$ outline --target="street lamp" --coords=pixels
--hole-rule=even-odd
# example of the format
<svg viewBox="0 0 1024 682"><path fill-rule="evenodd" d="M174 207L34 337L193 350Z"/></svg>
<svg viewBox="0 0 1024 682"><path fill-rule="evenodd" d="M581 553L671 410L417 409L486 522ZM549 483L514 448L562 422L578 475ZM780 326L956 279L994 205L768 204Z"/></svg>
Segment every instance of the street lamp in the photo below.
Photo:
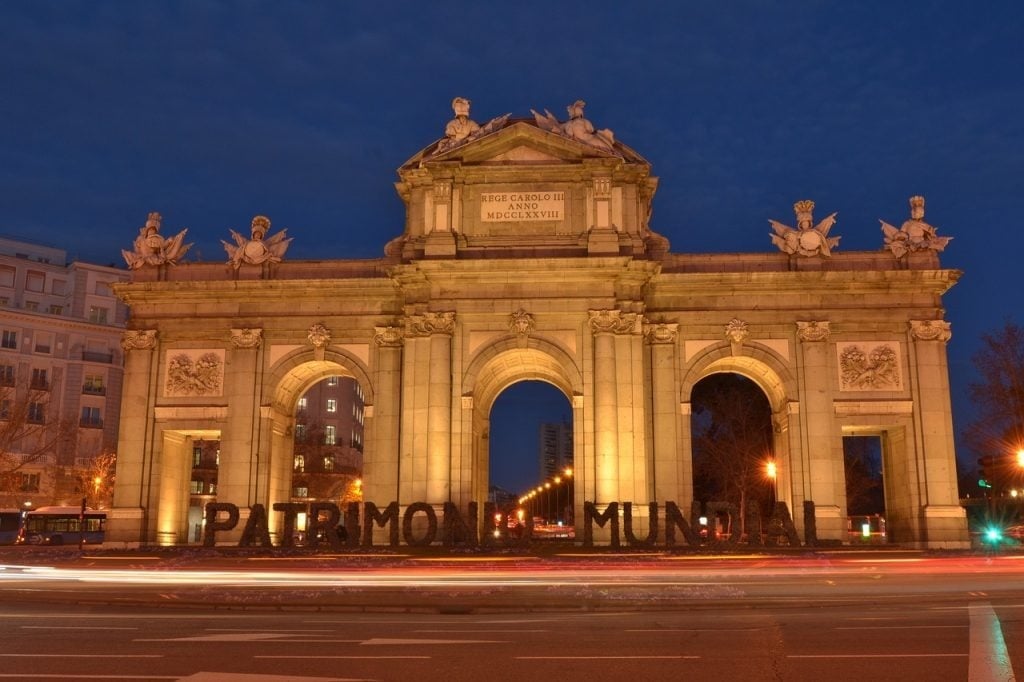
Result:
<svg viewBox="0 0 1024 682"><path fill-rule="evenodd" d="M774 459L768 459L765 465L765 476L769 479L770 487L770 508L772 514L774 512L776 497L777 466Z"/></svg>
<svg viewBox="0 0 1024 682"><path fill-rule="evenodd" d="M1016 458L1018 466L1024 468L1024 448L1019 448L1016 453Z"/></svg>

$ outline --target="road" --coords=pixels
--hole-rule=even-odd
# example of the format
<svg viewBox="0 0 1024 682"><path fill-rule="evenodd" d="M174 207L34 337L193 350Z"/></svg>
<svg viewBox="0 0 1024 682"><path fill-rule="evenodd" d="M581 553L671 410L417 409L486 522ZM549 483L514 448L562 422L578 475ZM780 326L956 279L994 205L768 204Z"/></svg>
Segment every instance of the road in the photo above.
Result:
<svg viewBox="0 0 1024 682"><path fill-rule="evenodd" d="M267 682L274 680L524 680L546 675L568 680L873 680L968 680L975 682L1013 679L1024 671L1024 560L1014 556L984 557L852 553L787 557L626 556L501 559L420 558L376 561L338 557L276 559L214 558L185 567L141 557L83 557L57 566L0 565L0 679L209 680Z"/></svg>

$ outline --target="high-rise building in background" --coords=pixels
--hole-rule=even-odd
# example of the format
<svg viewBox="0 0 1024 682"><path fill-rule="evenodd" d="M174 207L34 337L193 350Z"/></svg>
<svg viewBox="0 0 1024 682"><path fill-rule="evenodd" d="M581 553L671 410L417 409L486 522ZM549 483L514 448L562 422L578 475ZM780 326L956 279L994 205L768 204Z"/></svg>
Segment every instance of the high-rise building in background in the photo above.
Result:
<svg viewBox="0 0 1024 682"><path fill-rule="evenodd" d="M560 474L567 468L573 466L573 444L572 425L565 421L558 423L541 423L539 430L539 474L541 479L550 478Z"/></svg>
<svg viewBox="0 0 1024 682"><path fill-rule="evenodd" d="M97 456L104 452L113 452L117 442L123 373L123 359L120 344L128 309L113 295L112 284L129 279L125 269L68 260L66 250L0 236L0 423L0 506L32 507L56 504L78 504L84 495L94 504L103 480L85 488L81 482Z"/></svg>

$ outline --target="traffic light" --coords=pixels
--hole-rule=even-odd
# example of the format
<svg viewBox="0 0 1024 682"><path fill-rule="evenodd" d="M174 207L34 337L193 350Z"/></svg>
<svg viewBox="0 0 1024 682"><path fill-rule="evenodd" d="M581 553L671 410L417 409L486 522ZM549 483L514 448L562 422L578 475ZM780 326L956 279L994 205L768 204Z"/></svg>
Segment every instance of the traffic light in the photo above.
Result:
<svg viewBox="0 0 1024 682"><path fill-rule="evenodd" d="M995 474L996 462L996 457L992 455L987 455L978 458L978 485L982 488L992 488L993 478Z"/></svg>

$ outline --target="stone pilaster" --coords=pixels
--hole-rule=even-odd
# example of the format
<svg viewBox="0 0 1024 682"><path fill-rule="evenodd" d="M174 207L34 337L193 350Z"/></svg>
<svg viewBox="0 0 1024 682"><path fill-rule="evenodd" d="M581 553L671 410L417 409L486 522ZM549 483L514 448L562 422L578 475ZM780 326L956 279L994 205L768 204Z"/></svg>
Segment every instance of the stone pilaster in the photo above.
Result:
<svg viewBox="0 0 1024 682"><path fill-rule="evenodd" d="M433 504L441 504L449 500L451 459L452 338L455 327L455 312L433 313L429 312L422 315L411 316L407 321L406 336L428 338L427 388L426 401L426 439L425 443L426 467L426 502Z"/></svg>
<svg viewBox="0 0 1024 682"><path fill-rule="evenodd" d="M662 504L666 501L688 501L692 496L692 464L682 458L679 443L680 411L678 405L678 349L677 345L678 323L650 323L643 326L645 340L649 344L650 358L652 420L653 500Z"/></svg>
<svg viewBox="0 0 1024 682"><path fill-rule="evenodd" d="M402 358L404 337L403 328L395 326L375 327L374 342L376 361L373 366L374 385L376 389L372 415L366 415L366 445L363 474L365 499L386 504L399 498L398 486L399 468L402 374Z"/></svg>
<svg viewBox="0 0 1024 682"><path fill-rule="evenodd" d="M270 443L264 441L261 431L258 380L259 375L258 358L263 331L259 329L232 329L224 377L224 399L231 406L221 436L221 449L217 495L218 502L230 502L244 509L257 502L266 503L257 496L258 478L262 477L265 484L268 473L266 469Z"/></svg>
<svg viewBox="0 0 1024 682"><path fill-rule="evenodd" d="M619 482L619 436L616 364L616 334L631 332L637 325L637 315L616 310L590 310L589 324L594 338L594 377L596 493L596 503L605 504L618 500Z"/></svg>

